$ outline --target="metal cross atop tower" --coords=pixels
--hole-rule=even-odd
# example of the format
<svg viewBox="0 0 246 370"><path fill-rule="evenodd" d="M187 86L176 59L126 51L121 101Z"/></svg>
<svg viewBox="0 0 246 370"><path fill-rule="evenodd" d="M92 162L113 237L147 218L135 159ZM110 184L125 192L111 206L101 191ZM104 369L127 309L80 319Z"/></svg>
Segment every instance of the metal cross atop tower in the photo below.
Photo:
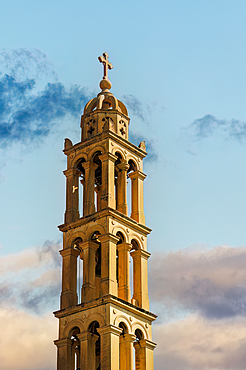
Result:
<svg viewBox="0 0 246 370"><path fill-rule="evenodd" d="M103 79L108 79L108 69L112 69L113 67L113 65L108 61L108 57L109 57L107 53L105 53L107 52L103 53L103 56L99 56L98 59L100 63L103 63L104 67L104 74Z"/></svg>

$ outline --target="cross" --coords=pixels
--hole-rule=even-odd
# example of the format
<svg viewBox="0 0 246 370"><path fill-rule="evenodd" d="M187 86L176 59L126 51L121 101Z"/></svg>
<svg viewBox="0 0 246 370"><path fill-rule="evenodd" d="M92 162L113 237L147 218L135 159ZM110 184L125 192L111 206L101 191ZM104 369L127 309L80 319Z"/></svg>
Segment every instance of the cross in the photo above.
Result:
<svg viewBox="0 0 246 370"><path fill-rule="evenodd" d="M107 53L105 53L107 52L103 53L103 56L99 56L98 59L100 63L103 63L104 67L104 74L103 79L108 79L108 69L112 70L113 66L108 60L108 56L109 57Z"/></svg>
<svg viewBox="0 0 246 370"><path fill-rule="evenodd" d="M120 129L121 134L124 135L126 133L123 127Z"/></svg>
<svg viewBox="0 0 246 370"><path fill-rule="evenodd" d="M92 135L92 134L95 129L91 126L90 127L88 131L88 134Z"/></svg>

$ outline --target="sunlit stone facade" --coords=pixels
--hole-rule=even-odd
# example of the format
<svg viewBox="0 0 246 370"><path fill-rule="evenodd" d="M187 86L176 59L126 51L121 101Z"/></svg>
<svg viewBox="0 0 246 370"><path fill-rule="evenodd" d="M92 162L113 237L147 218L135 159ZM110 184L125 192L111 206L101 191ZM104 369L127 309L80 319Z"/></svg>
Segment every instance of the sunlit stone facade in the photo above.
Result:
<svg viewBox="0 0 246 370"><path fill-rule="evenodd" d="M62 287L60 309L54 313L59 320L59 339L54 342L57 347L57 370L154 370L153 353L156 344L152 342L152 323L156 317L149 309L147 262L150 254L147 250L147 236L151 231L145 224L143 190L143 183L146 176L143 172L143 160L147 153L143 142L137 147L128 141L129 125L130 120L125 105L114 97L110 90L111 84L107 76L108 69L112 68L106 53L98 60L104 64L104 76L100 84L101 92L93 99L86 104L81 120L81 141L74 145L69 139L65 139L64 153L67 157L67 168L64 172L66 179L66 202L65 223L58 227L63 234L63 248L60 252L62 257Z"/></svg>

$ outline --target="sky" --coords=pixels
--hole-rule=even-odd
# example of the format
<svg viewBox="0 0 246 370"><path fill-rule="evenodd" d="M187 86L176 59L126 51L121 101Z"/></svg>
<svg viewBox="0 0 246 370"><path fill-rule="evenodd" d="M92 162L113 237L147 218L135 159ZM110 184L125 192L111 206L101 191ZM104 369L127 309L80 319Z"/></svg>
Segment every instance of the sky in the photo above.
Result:
<svg viewBox="0 0 246 370"><path fill-rule="evenodd" d="M152 255L149 261L149 289L152 311L158 315L153 332L153 340L158 344L155 353L155 370L241 370L246 368L246 237L245 233L246 213L246 115L245 111L246 61L246 3L242 0L193 1L141 0L108 3L96 0L88 2L76 0L0 0L0 215L0 356L1 370L56 370L56 349L52 342L57 338L57 322L52 313L59 308L61 273L61 235L56 226L63 223L65 205L65 179L66 159L63 153L64 138L69 137L74 144L80 141L80 118L85 104L100 91L98 84L102 76L102 67L96 58L106 51L114 67L109 73L113 94L127 106L130 118L130 140L137 146L141 140L146 140L148 155L144 162L145 182L145 207L146 225L154 230L148 238L148 249Z"/></svg>

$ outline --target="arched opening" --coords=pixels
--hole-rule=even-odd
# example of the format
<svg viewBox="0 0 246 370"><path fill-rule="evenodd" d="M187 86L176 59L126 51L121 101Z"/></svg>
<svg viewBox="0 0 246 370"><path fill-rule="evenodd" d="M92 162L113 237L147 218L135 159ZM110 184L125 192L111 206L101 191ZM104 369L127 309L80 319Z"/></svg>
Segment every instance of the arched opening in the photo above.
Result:
<svg viewBox="0 0 246 370"><path fill-rule="evenodd" d="M133 369L133 336L129 334L127 326L124 322L120 322L119 326L122 330L119 340L119 358L120 370L124 370Z"/></svg>
<svg viewBox="0 0 246 370"><path fill-rule="evenodd" d="M76 167L79 172L80 170L80 174L79 189L78 188L79 196L79 211L80 217L83 217L84 215L84 190L85 174L85 170L83 166L83 163L86 161L84 160L86 159L82 158L77 162L77 166ZM76 189L73 189L73 191L76 191Z"/></svg>
<svg viewBox="0 0 246 370"><path fill-rule="evenodd" d="M101 151L97 151L93 156L93 163L97 166L95 170L95 180L94 187L95 193L94 191L95 208L96 212L100 211L101 209L101 194L102 176L102 164L100 158L99 160L99 156L103 153Z"/></svg>
<svg viewBox="0 0 246 370"><path fill-rule="evenodd" d="M116 209L118 209L119 203L119 181L118 177L120 170L118 166L121 163L122 159L122 155L118 152L116 152L115 155L117 158L117 160L115 162L115 168L114 172L115 180L114 184L115 186L115 193L116 205Z"/></svg>
<svg viewBox="0 0 246 370"><path fill-rule="evenodd" d="M81 302L81 291L83 283L83 252L81 246L82 240L83 239L79 237L78 239L77 237L73 243L73 248L77 250L79 253L77 260L77 279L76 283L78 300L78 304L82 303Z"/></svg>
<svg viewBox="0 0 246 370"><path fill-rule="evenodd" d="M117 231L116 236L119 237L119 241L117 242L116 249L116 278L118 284L119 282L119 260L118 245L122 244L124 241L124 237L122 233Z"/></svg>
<svg viewBox="0 0 246 370"><path fill-rule="evenodd" d="M146 369L146 365L145 350L141 345L140 341L144 339L144 336L141 330L140 329L136 329L135 332L136 339L134 343L134 350L135 348L134 354L135 370L144 370Z"/></svg>
<svg viewBox="0 0 246 370"><path fill-rule="evenodd" d="M134 298L136 291L137 279L136 275L138 271L137 271L138 269L136 265L136 260L135 262L130 252L130 288L132 293L133 293L131 301L134 304L138 306L139 304L139 302L135 299ZM131 247L132 245L131 252L133 252L140 249L140 247L138 242L136 239L132 239L131 242Z"/></svg>
<svg viewBox="0 0 246 370"><path fill-rule="evenodd" d="M93 321L89 326L88 331L91 335L89 338L88 349L88 353L90 360L91 367L90 370L100 370L101 368L101 351L100 336L97 330L99 328L99 324L97 321Z"/></svg>
<svg viewBox="0 0 246 370"><path fill-rule="evenodd" d="M71 335L71 350L72 362L72 366L71 370L80 370L80 342L77 336L80 332L79 328L77 327L76 327L72 330Z"/></svg>
<svg viewBox="0 0 246 370"><path fill-rule="evenodd" d="M95 253L95 277L96 293L96 297L99 297L100 284L101 274L101 245L100 238L99 238L101 234L99 231L96 231L92 234L91 239L92 241L98 245L98 247Z"/></svg>
<svg viewBox="0 0 246 370"><path fill-rule="evenodd" d="M137 167L133 160L130 159L128 162L129 167L127 173L127 180L128 178L127 185L127 196L128 212L128 216L131 217L133 206L133 198L134 200L133 190L132 181L129 180L129 175L137 170Z"/></svg>
<svg viewBox="0 0 246 370"><path fill-rule="evenodd" d="M144 336L141 330L140 329L136 329L135 332L136 337L136 341L143 340L144 338Z"/></svg>

